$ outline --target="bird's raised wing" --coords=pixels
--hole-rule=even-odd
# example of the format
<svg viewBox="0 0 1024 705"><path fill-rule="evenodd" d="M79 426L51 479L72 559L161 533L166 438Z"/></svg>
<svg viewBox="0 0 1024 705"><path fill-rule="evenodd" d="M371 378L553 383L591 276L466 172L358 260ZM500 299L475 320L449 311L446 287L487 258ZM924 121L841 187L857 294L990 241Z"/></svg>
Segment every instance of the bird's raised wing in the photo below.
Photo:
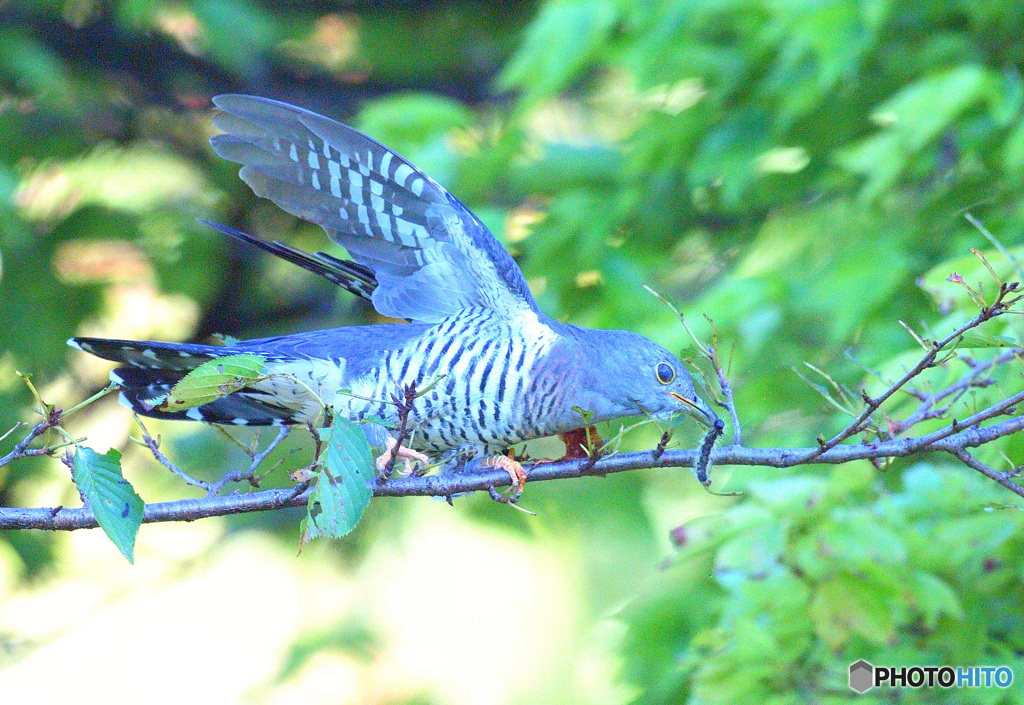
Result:
<svg viewBox="0 0 1024 705"><path fill-rule="evenodd" d="M436 322L469 307L484 307L509 317L537 308L518 265L477 218L436 182L394 152L356 130L312 112L270 99L240 95L223 95L212 99L222 112L214 118L214 125L225 132L210 139L214 150L220 156L243 165L239 174L258 196L269 198L285 211L324 227L330 238L345 248L354 261L372 270L378 284L372 295L373 306L383 315L419 322Z"/></svg>

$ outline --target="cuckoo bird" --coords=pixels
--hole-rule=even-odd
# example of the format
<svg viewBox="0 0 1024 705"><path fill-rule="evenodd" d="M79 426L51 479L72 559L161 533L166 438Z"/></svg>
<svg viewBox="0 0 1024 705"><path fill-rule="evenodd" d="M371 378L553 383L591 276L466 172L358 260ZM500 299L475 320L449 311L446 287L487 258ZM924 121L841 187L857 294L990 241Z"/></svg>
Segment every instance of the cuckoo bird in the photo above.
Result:
<svg viewBox="0 0 1024 705"><path fill-rule="evenodd" d="M381 315L409 322L345 327L239 342L226 346L74 337L68 344L122 365L111 376L122 387L121 402L143 415L241 425L295 424L315 420L322 408L307 388L316 389L335 413L354 422L384 420L378 469L393 455L426 461L426 454L457 450L483 455L510 473L521 490L524 477L521 465L499 453L517 443L539 437L572 433L586 424L579 411L590 412L589 423L640 414L665 415L683 410L705 426L721 428L721 422L696 392L678 357L648 339L627 331L588 329L554 321L539 309L516 262L474 214L436 182L394 152L356 130L312 112L274 100L242 95L223 95L213 99L220 111L213 123L223 132L210 140L217 155L242 165L239 175L254 191L293 215L324 227L330 239L346 249L352 260L342 260L321 252L309 254L280 242L268 242L218 224L217 229L306 268L368 300ZM162 411L158 403L186 373L210 359L241 353L262 355L268 372L278 373L204 405L182 411ZM407 415L408 441L400 448L385 429L397 423L390 395L413 382L430 390L414 399Z"/></svg>

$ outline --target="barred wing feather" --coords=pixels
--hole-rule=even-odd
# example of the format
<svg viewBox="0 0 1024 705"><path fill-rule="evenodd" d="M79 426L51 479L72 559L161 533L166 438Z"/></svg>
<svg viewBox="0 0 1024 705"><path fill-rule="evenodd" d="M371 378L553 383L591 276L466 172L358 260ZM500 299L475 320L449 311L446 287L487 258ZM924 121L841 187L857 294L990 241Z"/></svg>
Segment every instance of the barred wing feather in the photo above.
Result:
<svg viewBox="0 0 1024 705"><path fill-rule="evenodd" d="M338 122L287 104L253 96L224 95L214 98L215 105L222 110L213 123L226 134L216 135L210 142L218 155L243 165L239 174L257 195L268 198L288 212L324 227L330 238L347 249L354 261L372 270L378 284L372 295L373 306L383 315L426 323L437 322L470 307L484 307L510 318L537 308L517 264L487 229L465 206L413 165L374 140Z"/></svg>

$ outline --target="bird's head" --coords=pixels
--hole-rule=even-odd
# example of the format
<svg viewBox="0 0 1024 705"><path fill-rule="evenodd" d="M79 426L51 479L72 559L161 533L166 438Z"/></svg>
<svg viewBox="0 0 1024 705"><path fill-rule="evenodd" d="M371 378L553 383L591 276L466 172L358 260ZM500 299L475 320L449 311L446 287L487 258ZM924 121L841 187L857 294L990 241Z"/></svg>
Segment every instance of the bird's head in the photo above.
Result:
<svg viewBox="0 0 1024 705"><path fill-rule="evenodd" d="M593 352L600 350L599 379L594 390L599 417L602 409L618 404L627 407L607 416L643 413L659 415L682 411L697 420L702 425L709 428L722 423L709 405L696 394L690 376L677 357L659 345L640 335L622 331L592 331L597 335L589 341Z"/></svg>

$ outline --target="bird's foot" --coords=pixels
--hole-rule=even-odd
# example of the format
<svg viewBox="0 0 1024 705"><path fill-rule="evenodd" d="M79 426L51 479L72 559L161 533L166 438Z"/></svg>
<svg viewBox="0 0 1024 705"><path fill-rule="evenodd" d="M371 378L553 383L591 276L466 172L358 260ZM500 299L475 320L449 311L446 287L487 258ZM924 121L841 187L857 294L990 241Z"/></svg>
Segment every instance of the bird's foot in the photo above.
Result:
<svg viewBox="0 0 1024 705"><path fill-rule="evenodd" d="M596 454L604 443L594 426L588 426L585 430L583 427L563 433L557 435L563 441L566 447L566 453L560 460L582 459L590 456L587 451L589 449Z"/></svg>
<svg viewBox="0 0 1024 705"><path fill-rule="evenodd" d="M397 439L389 435L387 438L387 449L375 461L375 465L379 475L384 476L390 462L393 466L392 460L392 456L402 460L404 467L404 475L407 476L413 474L412 462L416 461L425 466L429 465L429 458L424 454L407 447L397 445Z"/></svg>
<svg viewBox="0 0 1024 705"><path fill-rule="evenodd" d="M513 458L503 455L497 455L484 460L483 465L487 467L496 467L508 472L513 489L511 495L507 498L493 490L491 496L498 501L509 503L516 503L522 494L527 477L527 473L522 464Z"/></svg>

